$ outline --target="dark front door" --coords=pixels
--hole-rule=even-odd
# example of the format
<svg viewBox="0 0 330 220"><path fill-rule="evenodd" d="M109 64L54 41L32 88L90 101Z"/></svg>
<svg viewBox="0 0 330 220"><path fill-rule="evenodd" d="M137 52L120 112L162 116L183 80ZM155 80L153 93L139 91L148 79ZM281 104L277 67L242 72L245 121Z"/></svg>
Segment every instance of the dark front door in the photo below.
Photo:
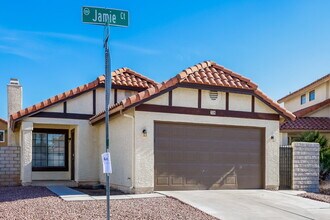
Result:
<svg viewBox="0 0 330 220"><path fill-rule="evenodd" d="M71 180L74 180L75 178L75 131L73 128L71 131Z"/></svg>

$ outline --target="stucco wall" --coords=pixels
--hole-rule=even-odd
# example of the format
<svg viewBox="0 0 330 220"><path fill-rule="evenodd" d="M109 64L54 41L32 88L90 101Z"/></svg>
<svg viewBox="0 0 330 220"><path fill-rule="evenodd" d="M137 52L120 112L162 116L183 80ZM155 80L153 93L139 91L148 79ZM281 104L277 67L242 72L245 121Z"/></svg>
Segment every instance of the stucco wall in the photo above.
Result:
<svg viewBox="0 0 330 220"><path fill-rule="evenodd" d="M161 113L141 112L137 111L135 114L135 156L136 154L135 161L135 187L139 189L152 189L154 185L154 122L157 121L182 122L196 123L221 125L244 126L249 126L266 128L265 136L266 146L266 166L265 170L266 172L265 183L267 188L277 188L279 184L279 144L280 140L279 133L279 122L277 121L258 120L237 118L216 117L208 116L197 116L177 114L167 114ZM146 129L148 133L147 138L142 135L142 129ZM270 138L274 135L274 139Z"/></svg>
<svg viewBox="0 0 330 220"><path fill-rule="evenodd" d="M70 113L92 114L93 114L93 93L91 90L90 92L83 94L73 99L71 99L67 100L67 112Z"/></svg>
<svg viewBox="0 0 330 220"><path fill-rule="evenodd" d="M309 117L330 117L330 106L329 106L327 107L326 107L317 111L312 113L313 114L306 115Z"/></svg>
<svg viewBox="0 0 330 220"><path fill-rule="evenodd" d="M168 93L166 93L164 94L159 96L146 102L146 104L162 105L168 105L169 101L169 97Z"/></svg>
<svg viewBox="0 0 330 220"><path fill-rule="evenodd" d="M265 104L257 98L255 98L255 112L260 113L269 113L273 114L276 113L274 110Z"/></svg>
<svg viewBox="0 0 330 220"><path fill-rule="evenodd" d="M201 102L201 106L202 108L211 109L218 109L222 110L226 109L226 94L223 92L218 92L218 97L216 100L212 100L210 97L210 91L208 90L202 90Z"/></svg>
<svg viewBox="0 0 330 220"><path fill-rule="evenodd" d="M116 116L110 119L110 149L112 164L113 172L110 176L111 185L122 190L126 191L130 191L130 187L132 186L134 180L134 176L132 174L133 170L133 166L134 138L134 119L133 110L125 112L125 116ZM98 135L99 173L99 178L101 183L105 184L105 176L103 173L101 158L101 154L105 152L105 123L103 123L94 127L98 130Z"/></svg>
<svg viewBox="0 0 330 220"><path fill-rule="evenodd" d="M24 119L23 122L29 122L33 123L33 127L54 128L69 128L69 130L75 128L75 180L79 182L90 181L98 181L99 175L98 177L99 161L97 147L97 136L94 134L98 132L90 125L88 120L59 119L55 119L30 117L31 118ZM33 172L32 177L34 180L45 179L49 180L58 179L63 179L65 180L70 178L69 173L65 172ZM25 145L21 142L20 147ZM25 142L28 140L23 140L23 138L20 139Z"/></svg>
<svg viewBox="0 0 330 220"><path fill-rule="evenodd" d="M294 112L307 107L314 105L327 99L328 97L329 99L329 82L325 83L324 83L315 88L315 94L315 100L311 101L309 101L309 92L313 90L314 90L314 89L308 90L307 92L303 92L298 94L292 98L284 102L284 107L288 110L292 112ZM302 94L306 94L306 103L302 105L301 104L301 95L304 95Z"/></svg>
<svg viewBox="0 0 330 220"><path fill-rule="evenodd" d="M172 105L175 106L188 107L197 108L198 106L198 91L199 90L195 89L177 88L173 90L172 91Z"/></svg>
<svg viewBox="0 0 330 220"><path fill-rule="evenodd" d="M63 103L59 103L59 104L54 105L44 110L44 112L54 112L63 113L64 109Z"/></svg>
<svg viewBox="0 0 330 220"><path fill-rule="evenodd" d="M252 96L248 95L239 94L233 93L229 93L229 110L240 111L244 111L251 112L251 108Z"/></svg>

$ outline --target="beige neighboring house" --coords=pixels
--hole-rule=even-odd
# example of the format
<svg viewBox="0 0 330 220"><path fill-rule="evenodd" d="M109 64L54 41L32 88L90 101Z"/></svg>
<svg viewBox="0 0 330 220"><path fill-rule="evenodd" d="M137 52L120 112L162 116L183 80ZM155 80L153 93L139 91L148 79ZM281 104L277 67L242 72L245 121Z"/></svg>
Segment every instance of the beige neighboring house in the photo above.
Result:
<svg viewBox="0 0 330 220"><path fill-rule="evenodd" d="M211 61L198 64L184 70L169 80L159 84L126 68L112 72L112 105L110 109L110 143L113 172L110 177L112 186L124 191L134 193L150 192L156 190L219 189L279 189L279 146L280 142L279 125L281 120L294 120L295 116L265 95L252 81ZM38 180L64 180L73 181L79 184L90 183L105 184L100 155L104 152L105 141L104 104L104 77L100 76L97 80L44 101L38 104L11 114L10 125L12 133L11 142L21 146L22 158L21 180L23 184L32 184Z"/></svg>
<svg viewBox="0 0 330 220"><path fill-rule="evenodd" d="M0 147L7 146L7 121L1 118L0 119Z"/></svg>
<svg viewBox="0 0 330 220"><path fill-rule="evenodd" d="M281 128L282 144L284 145L289 144L297 138L301 133L308 131L318 131L322 134L326 136L330 142L330 74L328 74L323 77L288 95L277 101L282 104L283 104L286 109L292 112L296 115L297 119L294 121L287 121L281 124Z"/></svg>

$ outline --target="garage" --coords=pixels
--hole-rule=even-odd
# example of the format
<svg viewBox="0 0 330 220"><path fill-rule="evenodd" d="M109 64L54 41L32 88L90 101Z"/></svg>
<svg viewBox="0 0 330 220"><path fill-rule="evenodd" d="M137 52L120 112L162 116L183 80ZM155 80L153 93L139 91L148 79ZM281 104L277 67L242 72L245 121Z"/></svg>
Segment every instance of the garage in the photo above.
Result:
<svg viewBox="0 0 330 220"><path fill-rule="evenodd" d="M264 188L264 128L244 127L180 123L155 122L154 169L154 186L155 190L190 190L221 189L255 189Z"/></svg>

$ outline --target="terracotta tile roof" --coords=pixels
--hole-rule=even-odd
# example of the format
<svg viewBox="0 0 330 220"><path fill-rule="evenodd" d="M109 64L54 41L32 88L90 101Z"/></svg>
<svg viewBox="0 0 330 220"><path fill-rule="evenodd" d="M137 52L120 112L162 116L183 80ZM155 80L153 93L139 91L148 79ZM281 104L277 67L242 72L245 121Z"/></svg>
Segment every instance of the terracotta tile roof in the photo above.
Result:
<svg viewBox="0 0 330 220"><path fill-rule="evenodd" d="M330 80L330 74L328 74L307 85L289 94L278 100L279 104L280 103L284 102L289 99L288 98L298 95L298 94L303 92L303 91L308 89L312 89L312 87L315 87L320 84L326 81Z"/></svg>
<svg viewBox="0 0 330 220"><path fill-rule="evenodd" d="M0 117L0 122L7 124L7 121L1 118Z"/></svg>
<svg viewBox="0 0 330 220"><path fill-rule="evenodd" d="M122 86L133 87L146 89L154 86L158 83L154 81L132 70L128 68L122 68L115 70L112 74L112 83L113 85Z"/></svg>
<svg viewBox="0 0 330 220"><path fill-rule="evenodd" d="M184 70L178 74L174 77L156 86L143 91L124 100L110 107L110 114L136 106L151 99L156 96L166 92L174 88L180 84L198 84L232 88L246 90L250 90L254 92L258 96L259 96L279 113L292 120L296 117L290 112L283 108L278 104L264 94L261 90L257 89L257 85L252 82L248 79L221 66L211 61L205 61ZM104 111L92 117L89 121L93 124L103 119L105 115L105 111Z"/></svg>
<svg viewBox="0 0 330 220"><path fill-rule="evenodd" d="M313 130L326 131L324 130L330 131L330 118L326 117L301 117L303 118L298 118L294 121L286 121L282 124L281 124L280 128L282 131L285 130L291 131L298 130Z"/></svg>
<svg viewBox="0 0 330 220"><path fill-rule="evenodd" d="M311 106L305 108L295 112L293 113L298 117L302 117L306 116L306 115L318 110L327 106L330 105L330 99L328 99L324 101Z"/></svg>
<svg viewBox="0 0 330 220"><path fill-rule="evenodd" d="M21 110L16 113L12 114L10 117L11 128L14 128L16 122L23 118L34 114L39 112L44 109L60 102L62 102L68 99L89 91L101 86L104 86L105 82L105 76L101 75L93 81L89 83L75 88L65 92L57 95L27 108ZM128 68L121 68L112 72L112 85L114 86L133 87L143 89L149 88L158 84L156 82Z"/></svg>

